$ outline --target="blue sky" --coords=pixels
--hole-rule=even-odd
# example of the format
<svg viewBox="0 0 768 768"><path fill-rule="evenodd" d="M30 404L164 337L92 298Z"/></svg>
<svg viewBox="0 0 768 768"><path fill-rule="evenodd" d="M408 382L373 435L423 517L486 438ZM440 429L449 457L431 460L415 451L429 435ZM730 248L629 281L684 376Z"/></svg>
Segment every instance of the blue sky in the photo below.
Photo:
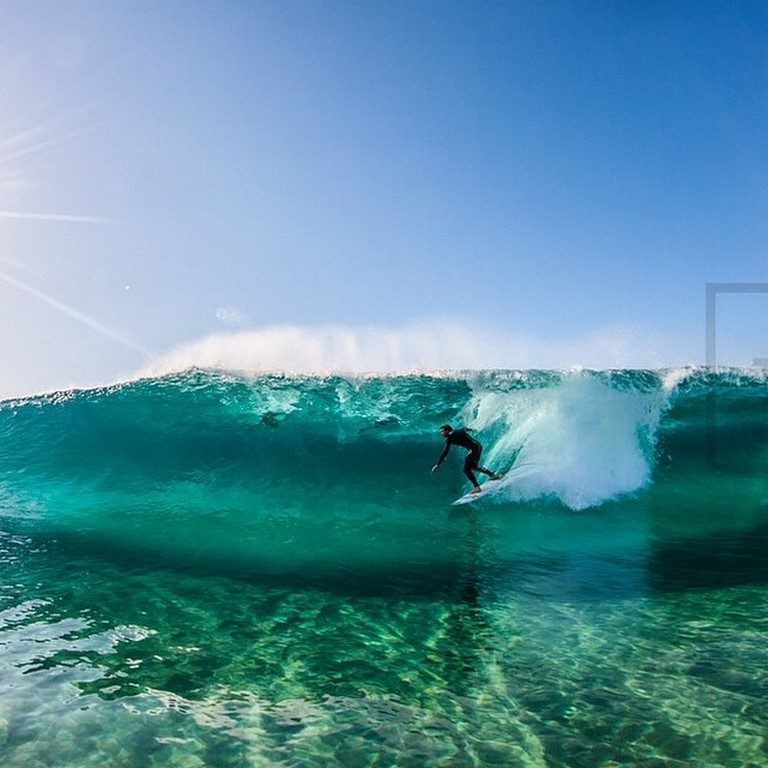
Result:
<svg viewBox="0 0 768 768"><path fill-rule="evenodd" d="M358 2L148 3L24 1L0 4L0 395L115 380L183 346L190 363L216 360L216 345L229 345L221 360L235 366L240 351L253 365L270 326L293 326L311 335L332 327L359 350L398 339L428 349L422 359L438 365L656 365L704 362L704 283L768 281L768 6L762 3ZM742 364L767 355L768 296L724 302L721 361ZM302 333L270 352L270 361L294 354Z"/></svg>

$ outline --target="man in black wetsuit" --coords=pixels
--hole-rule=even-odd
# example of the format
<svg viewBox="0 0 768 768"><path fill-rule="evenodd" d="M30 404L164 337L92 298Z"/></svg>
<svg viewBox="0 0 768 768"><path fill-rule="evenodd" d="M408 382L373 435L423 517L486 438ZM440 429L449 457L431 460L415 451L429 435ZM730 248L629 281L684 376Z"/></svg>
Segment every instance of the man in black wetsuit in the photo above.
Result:
<svg viewBox="0 0 768 768"><path fill-rule="evenodd" d="M446 424L441 426L439 430L446 442L443 450L432 470L433 473L438 469L445 459L452 445L457 445L469 451L465 459L463 471L474 487L472 493L480 492L481 488L474 474L477 471L487 475L492 479L500 479L500 477L490 470L479 466L479 462L482 451L482 445L470 436L467 429L454 430L450 425Z"/></svg>

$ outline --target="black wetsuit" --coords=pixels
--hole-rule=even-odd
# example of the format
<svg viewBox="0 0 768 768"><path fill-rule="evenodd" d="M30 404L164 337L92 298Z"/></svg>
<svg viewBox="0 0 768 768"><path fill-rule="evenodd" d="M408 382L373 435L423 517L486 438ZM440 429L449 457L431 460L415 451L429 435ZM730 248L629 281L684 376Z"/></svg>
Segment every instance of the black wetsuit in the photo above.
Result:
<svg viewBox="0 0 768 768"><path fill-rule="evenodd" d="M450 432L446 438L445 446L440 456L437 461L436 466L440 466L445 459L452 445L457 445L466 449L469 451L465 459L463 471L475 487L479 486L473 470L483 473L491 477L495 476L493 472L479 466L479 462L482 451L482 447L479 442L472 438L465 429L458 429Z"/></svg>

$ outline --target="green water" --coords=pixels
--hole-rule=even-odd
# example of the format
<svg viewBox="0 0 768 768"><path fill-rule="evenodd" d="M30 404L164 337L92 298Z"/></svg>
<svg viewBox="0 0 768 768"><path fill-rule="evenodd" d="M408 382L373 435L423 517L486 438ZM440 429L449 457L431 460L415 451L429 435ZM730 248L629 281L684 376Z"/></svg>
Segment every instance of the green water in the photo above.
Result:
<svg viewBox="0 0 768 768"><path fill-rule="evenodd" d="M698 374L666 389L661 373L611 375L501 374L476 379L326 380L237 380L205 374L0 406L0 765L9 768L65 766L207 766L765 766L768 762L768 475L763 473L765 382L738 378L716 380L720 410L711 418L712 380ZM435 477L428 472L441 446L434 426L446 420L476 424L493 466L520 472L501 496L473 507L450 505L464 489L458 455Z"/></svg>

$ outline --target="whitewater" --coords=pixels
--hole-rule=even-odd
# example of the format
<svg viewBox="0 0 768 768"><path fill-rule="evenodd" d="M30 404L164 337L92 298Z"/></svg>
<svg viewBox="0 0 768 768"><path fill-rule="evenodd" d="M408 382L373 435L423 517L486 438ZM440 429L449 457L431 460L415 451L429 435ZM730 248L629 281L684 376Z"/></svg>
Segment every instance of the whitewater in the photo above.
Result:
<svg viewBox="0 0 768 768"><path fill-rule="evenodd" d="M158 373L107 387L66 391L0 402L0 559L4 574L0 605L0 757L4 766L53 765L263 766L270 765L761 765L768 762L768 630L764 619L768 605L768 379L760 371L687 369L649 370L489 370L380 375L249 374L210 368ZM495 490L467 509L451 503L468 489L456 448L437 475L429 472L443 445L437 427L445 423L473 428L484 447L483 464L506 475Z"/></svg>

